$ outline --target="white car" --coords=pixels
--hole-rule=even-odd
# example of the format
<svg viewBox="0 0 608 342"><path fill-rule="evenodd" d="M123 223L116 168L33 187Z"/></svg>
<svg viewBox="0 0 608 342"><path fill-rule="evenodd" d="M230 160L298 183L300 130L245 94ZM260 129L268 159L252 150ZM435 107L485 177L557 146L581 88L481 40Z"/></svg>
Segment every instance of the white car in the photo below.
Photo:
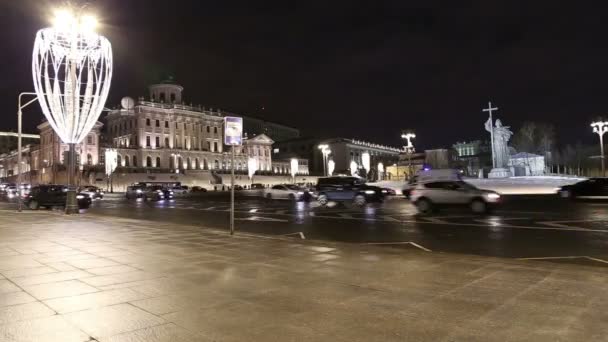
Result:
<svg viewBox="0 0 608 342"><path fill-rule="evenodd" d="M264 189L264 197L268 199L278 199L299 200L303 198L304 194L304 190L297 186L292 184L283 184L281 185L275 185L268 189Z"/></svg>
<svg viewBox="0 0 608 342"><path fill-rule="evenodd" d="M501 197L499 194L493 191L479 189L468 183L461 181L431 181L417 184L410 194L410 199L421 213L428 213L442 207L451 206L456 206L469 207L473 212L478 214L485 213L492 209L500 203Z"/></svg>

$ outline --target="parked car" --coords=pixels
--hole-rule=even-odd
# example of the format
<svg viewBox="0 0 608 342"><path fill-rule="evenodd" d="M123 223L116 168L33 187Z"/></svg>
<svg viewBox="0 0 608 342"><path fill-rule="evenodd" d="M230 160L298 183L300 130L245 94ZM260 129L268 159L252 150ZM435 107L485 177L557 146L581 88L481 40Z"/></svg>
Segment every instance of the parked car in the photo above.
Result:
<svg viewBox="0 0 608 342"><path fill-rule="evenodd" d="M486 190L481 190L470 184L462 181L431 181L417 184L416 188L411 191L411 200L421 213L428 213L433 211L442 207L453 206L469 207L473 212L478 214L485 213L492 209L500 203L501 197L497 192Z"/></svg>
<svg viewBox="0 0 608 342"><path fill-rule="evenodd" d="M24 198L24 205L33 210L36 210L42 207L49 208L55 206L65 206L67 198L67 187L63 185L41 185L31 188L30 192ZM92 201L89 195L82 193L77 193L76 197L78 205L80 209L85 209L90 206Z"/></svg>
<svg viewBox="0 0 608 342"><path fill-rule="evenodd" d="M191 192L207 192L207 189L203 187L198 186L194 186L191 188Z"/></svg>
<svg viewBox="0 0 608 342"><path fill-rule="evenodd" d="M356 177L340 176L330 177L319 178L316 190L317 201L322 205L326 205L330 201L351 201L358 205L363 205L368 202L380 202L385 198L380 187L366 185L362 179Z"/></svg>
<svg viewBox="0 0 608 342"><path fill-rule="evenodd" d="M99 188L95 186L85 186L80 189L80 192L86 194L90 196L92 200L99 199L103 199L104 195L104 192Z"/></svg>
<svg viewBox="0 0 608 342"><path fill-rule="evenodd" d="M132 199L143 198L145 187L146 186L140 185L132 185L134 186L129 186L127 187L126 196L127 199Z"/></svg>
<svg viewBox="0 0 608 342"><path fill-rule="evenodd" d="M252 190L264 190L265 188L265 186L263 184L259 183L253 183L250 188Z"/></svg>
<svg viewBox="0 0 608 342"><path fill-rule="evenodd" d="M570 185L563 186L558 190L558 194L563 198L573 199L606 200L608 199L608 178L592 178Z"/></svg>
<svg viewBox="0 0 608 342"><path fill-rule="evenodd" d="M296 185L290 184L283 184L279 185L275 185L268 189L264 190L264 197L268 199L277 199L300 200L304 195L304 191Z"/></svg>

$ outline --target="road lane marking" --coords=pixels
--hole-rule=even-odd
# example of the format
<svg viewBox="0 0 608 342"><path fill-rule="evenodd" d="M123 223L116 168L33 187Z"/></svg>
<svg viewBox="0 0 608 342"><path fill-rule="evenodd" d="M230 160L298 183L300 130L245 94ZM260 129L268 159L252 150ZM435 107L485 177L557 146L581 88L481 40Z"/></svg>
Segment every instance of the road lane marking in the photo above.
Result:
<svg viewBox="0 0 608 342"><path fill-rule="evenodd" d="M414 242L408 241L404 241L406 242L386 242L366 243L362 243L365 245L411 245L427 252L431 252L433 251L429 249L418 244Z"/></svg>
<svg viewBox="0 0 608 342"><path fill-rule="evenodd" d="M297 235L303 240L307 239L306 238L303 232L297 232L293 233L283 234L283 236L286 236Z"/></svg>
<svg viewBox="0 0 608 342"><path fill-rule="evenodd" d="M342 218L349 219L355 219L351 214L343 213L339 213L338 215Z"/></svg>
<svg viewBox="0 0 608 342"><path fill-rule="evenodd" d="M518 260L551 260L570 259L586 259L602 263L604 263L608 264L608 261L606 260L588 256L558 256L554 257L538 257L522 258L518 258Z"/></svg>
<svg viewBox="0 0 608 342"><path fill-rule="evenodd" d="M252 217L242 218L235 218L235 220L244 221L255 221L259 222L263 221L278 222L289 222L289 220L283 219L279 219L266 217L258 216L250 216Z"/></svg>

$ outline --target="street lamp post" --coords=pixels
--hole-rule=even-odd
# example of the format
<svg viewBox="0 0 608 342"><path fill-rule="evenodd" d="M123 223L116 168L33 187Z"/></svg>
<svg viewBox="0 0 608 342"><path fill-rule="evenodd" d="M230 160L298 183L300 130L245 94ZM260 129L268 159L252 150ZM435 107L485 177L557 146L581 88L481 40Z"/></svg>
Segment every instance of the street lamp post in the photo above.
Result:
<svg viewBox="0 0 608 342"><path fill-rule="evenodd" d="M604 151L603 136L607 131L608 133L608 121L599 121L591 123L591 126L593 130L593 132L598 134L599 136L600 141L601 165L602 176L605 176L605 156Z"/></svg>
<svg viewBox="0 0 608 342"><path fill-rule="evenodd" d="M402 133L401 138L407 140L407 144L404 148L406 155L407 153L408 159L408 177L412 177L412 171L411 156L415 151L414 145L413 144L411 140L416 138L416 136L413 132L410 132L406 133Z"/></svg>
<svg viewBox="0 0 608 342"><path fill-rule="evenodd" d="M30 92L21 92L18 97L18 111L17 115L18 125L18 149L17 174L18 204L18 211L21 212L22 211L23 203L21 187L22 179L22 115L22 109L23 109L38 100L37 94ZM22 96L26 95L31 96L37 96L26 103L22 105Z"/></svg>
<svg viewBox="0 0 608 342"><path fill-rule="evenodd" d="M40 30L36 35L33 52L32 71L35 90L42 110L50 125L64 143L69 144L68 164L68 190L66 204L66 214L79 213L74 182L75 175L76 147L89 133L97 121L107 99L111 82L113 65L111 44L106 38L95 33L96 19L83 13L82 8L74 8L70 7L56 12L54 27Z"/></svg>

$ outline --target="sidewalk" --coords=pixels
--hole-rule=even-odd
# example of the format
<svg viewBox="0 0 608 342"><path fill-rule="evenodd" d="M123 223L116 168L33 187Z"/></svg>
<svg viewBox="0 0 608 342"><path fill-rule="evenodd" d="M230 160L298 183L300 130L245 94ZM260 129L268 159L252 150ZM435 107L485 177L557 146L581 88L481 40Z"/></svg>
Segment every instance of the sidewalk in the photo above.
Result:
<svg viewBox="0 0 608 342"><path fill-rule="evenodd" d="M23 212L0 211L0 341L108 341L115 342L138 341L422 341L606 341L608 335L608 268L430 253L405 248L396 249L344 244L335 244L237 234L231 238L226 232L187 226L86 215L71 217L52 212Z"/></svg>

